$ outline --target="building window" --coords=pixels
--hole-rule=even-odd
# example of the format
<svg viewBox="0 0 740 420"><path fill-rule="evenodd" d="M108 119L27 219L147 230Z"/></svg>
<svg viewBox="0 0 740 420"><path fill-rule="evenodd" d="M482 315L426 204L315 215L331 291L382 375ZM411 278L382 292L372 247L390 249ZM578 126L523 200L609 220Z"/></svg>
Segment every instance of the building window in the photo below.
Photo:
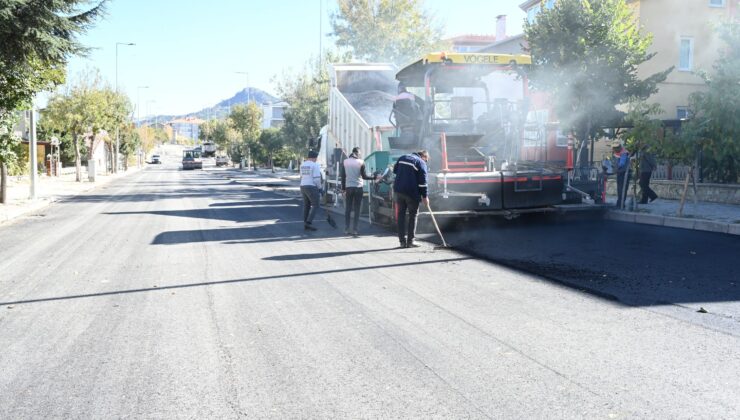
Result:
<svg viewBox="0 0 740 420"><path fill-rule="evenodd" d="M724 7L725 5L725 0L709 0L709 6L712 7Z"/></svg>
<svg viewBox="0 0 740 420"><path fill-rule="evenodd" d="M693 38L682 37L680 41L679 61L678 70L683 71L691 71L693 66L693 58L694 42Z"/></svg>
<svg viewBox="0 0 740 420"><path fill-rule="evenodd" d="M686 106L680 106L678 107L677 108L677 119L688 119L689 117L689 108Z"/></svg>
<svg viewBox="0 0 740 420"><path fill-rule="evenodd" d="M541 8L539 4L534 6L527 11L527 18L529 23L532 24L534 23L536 19L536 15L540 12Z"/></svg>

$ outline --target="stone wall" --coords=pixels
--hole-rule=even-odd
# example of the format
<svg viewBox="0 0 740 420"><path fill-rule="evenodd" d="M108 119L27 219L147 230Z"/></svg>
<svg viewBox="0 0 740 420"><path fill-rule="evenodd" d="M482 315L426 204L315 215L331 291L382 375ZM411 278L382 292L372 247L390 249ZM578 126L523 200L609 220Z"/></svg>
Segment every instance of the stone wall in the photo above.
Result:
<svg viewBox="0 0 740 420"><path fill-rule="evenodd" d="M726 204L736 204L740 205L740 185L736 184L721 184L701 183L697 184L698 200L702 201ZM650 183L651 188L657 193L660 198L679 200L683 191L684 181L674 181L657 180ZM607 183L607 194L612 195L616 195L616 179L609 179ZM693 201L694 191L690 182L686 198ZM639 185L638 187L638 198L640 193ZM630 188L633 187L631 182Z"/></svg>

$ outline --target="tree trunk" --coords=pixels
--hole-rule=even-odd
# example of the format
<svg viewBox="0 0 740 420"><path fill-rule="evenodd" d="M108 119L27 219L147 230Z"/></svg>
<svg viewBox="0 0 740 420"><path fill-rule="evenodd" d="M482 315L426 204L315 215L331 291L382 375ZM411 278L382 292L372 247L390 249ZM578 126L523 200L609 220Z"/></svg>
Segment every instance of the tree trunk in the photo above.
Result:
<svg viewBox="0 0 740 420"><path fill-rule="evenodd" d="M689 183L689 179L694 169L692 165L689 171L690 172L686 174L683 191L681 197L680 203L678 211L678 217L682 217L683 213L683 209L685 202L688 190Z"/></svg>
<svg viewBox="0 0 740 420"><path fill-rule="evenodd" d="M81 160L79 144L78 136L74 134L73 138L73 142L75 155L76 180L76 182L82 182L81 167Z"/></svg>
<svg viewBox="0 0 740 420"><path fill-rule="evenodd" d="M252 166L251 151L251 147L249 146L247 146L247 170L250 170Z"/></svg>
<svg viewBox="0 0 740 420"><path fill-rule="evenodd" d="M5 163L0 162L0 203L5 204L7 200L7 168Z"/></svg>

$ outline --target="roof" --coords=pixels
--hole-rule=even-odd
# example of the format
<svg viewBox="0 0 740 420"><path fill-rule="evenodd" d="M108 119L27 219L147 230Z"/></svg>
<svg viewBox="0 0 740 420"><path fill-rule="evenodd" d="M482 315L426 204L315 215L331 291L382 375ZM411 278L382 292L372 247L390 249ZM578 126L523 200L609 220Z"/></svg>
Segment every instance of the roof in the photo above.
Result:
<svg viewBox="0 0 740 420"><path fill-rule="evenodd" d="M200 119L196 117L188 117L184 118L180 118L169 121L169 124L192 124L199 125L205 123L205 120Z"/></svg>
<svg viewBox="0 0 740 420"><path fill-rule="evenodd" d="M511 70L513 65L531 65L531 56L525 55L474 53L443 53L438 52L428 54L417 61L401 69L396 75L396 79L411 87L423 87L425 76L428 70L433 69L437 84L443 84L445 78L452 85L459 87L470 87L477 86L480 78L494 71Z"/></svg>
<svg viewBox="0 0 740 420"><path fill-rule="evenodd" d="M482 48L477 52L486 53L506 53L510 54L515 53L519 53L523 51L522 44L526 44L524 34L518 34L499 41L492 43Z"/></svg>
<svg viewBox="0 0 740 420"><path fill-rule="evenodd" d="M527 0L519 5L520 9L524 10L525 11L534 5L541 2L543 0Z"/></svg>
<svg viewBox="0 0 740 420"><path fill-rule="evenodd" d="M467 34L456 36L446 40L456 44L481 44L486 45L495 42L497 36L493 35L480 35Z"/></svg>

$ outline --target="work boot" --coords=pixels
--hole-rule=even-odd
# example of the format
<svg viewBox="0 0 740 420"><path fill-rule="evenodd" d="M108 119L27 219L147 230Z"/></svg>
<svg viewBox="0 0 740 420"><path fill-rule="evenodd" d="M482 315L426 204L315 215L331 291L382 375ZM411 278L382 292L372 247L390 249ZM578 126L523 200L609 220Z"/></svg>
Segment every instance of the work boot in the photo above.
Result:
<svg viewBox="0 0 740 420"><path fill-rule="evenodd" d="M417 248L422 246L416 242L415 239L411 239L407 241L406 247L409 248Z"/></svg>

